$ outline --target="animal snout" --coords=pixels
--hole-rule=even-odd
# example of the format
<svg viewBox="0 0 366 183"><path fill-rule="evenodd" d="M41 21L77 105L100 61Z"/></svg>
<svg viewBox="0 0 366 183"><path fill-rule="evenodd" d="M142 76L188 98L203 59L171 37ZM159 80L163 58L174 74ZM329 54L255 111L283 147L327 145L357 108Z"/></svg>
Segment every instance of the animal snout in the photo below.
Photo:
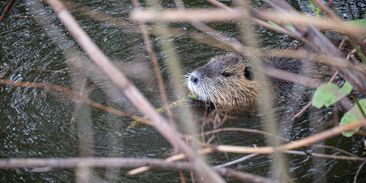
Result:
<svg viewBox="0 0 366 183"><path fill-rule="evenodd" d="M192 75L190 76L190 80L193 84L197 85L199 82L199 78L196 76Z"/></svg>

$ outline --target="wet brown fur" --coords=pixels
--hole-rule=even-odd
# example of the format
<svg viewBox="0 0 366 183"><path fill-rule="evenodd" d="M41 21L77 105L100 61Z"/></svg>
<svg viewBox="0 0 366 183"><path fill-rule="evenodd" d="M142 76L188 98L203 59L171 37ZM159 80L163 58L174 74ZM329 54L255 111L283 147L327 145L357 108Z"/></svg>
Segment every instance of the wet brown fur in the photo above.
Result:
<svg viewBox="0 0 366 183"><path fill-rule="evenodd" d="M245 70L249 65L249 61L233 53L229 53L224 55L220 55L212 58L207 64L197 69L190 74L199 78L199 83L196 85L189 81L190 77L187 78L187 83L188 87L193 94L198 96L200 100L212 102L216 107L227 111L238 110L236 109L244 110L254 104L257 97L258 83L247 76L245 73L250 71Z"/></svg>

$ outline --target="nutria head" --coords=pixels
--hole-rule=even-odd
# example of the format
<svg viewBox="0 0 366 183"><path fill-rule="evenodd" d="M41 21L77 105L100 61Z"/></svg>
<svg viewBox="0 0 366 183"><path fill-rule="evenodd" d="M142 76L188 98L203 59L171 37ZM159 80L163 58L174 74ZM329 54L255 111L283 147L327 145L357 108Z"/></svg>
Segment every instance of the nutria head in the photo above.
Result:
<svg viewBox="0 0 366 183"><path fill-rule="evenodd" d="M214 57L205 65L195 70L187 76L186 83L190 91L197 96L199 100L213 103L218 108L225 110L242 110L255 104L257 93L257 83L253 79L253 75L251 67L246 59L234 53L228 53Z"/></svg>

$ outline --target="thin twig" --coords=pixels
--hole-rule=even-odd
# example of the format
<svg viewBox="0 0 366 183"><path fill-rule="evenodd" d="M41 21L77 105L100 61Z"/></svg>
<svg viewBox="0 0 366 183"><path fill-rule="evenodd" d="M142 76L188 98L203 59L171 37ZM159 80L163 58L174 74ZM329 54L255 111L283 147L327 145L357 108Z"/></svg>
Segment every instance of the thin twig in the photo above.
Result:
<svg viewBox="0 0 366 183"><path fill-rule="evenodd" d="M292 120L294 120L301 116L302 115L312 106L312 102L311 101L305 106L297 113L292 117ZM328 82L333 82L338 74L338 72L335 72L331 78ZM318 88L320 86L319 84ZM315 88L317 88L316 86Z"/></svg>
<svg viewBox="0 0 366 183"><path fill-rule="evenodd" d="M293 141L287 144L282 145L277 147L260 147L256 148L250 147L235 146L221 145L214 147L214 149L220 152L242 153L258 153L263 154L272 153L276 151L278 152L309 146L309 145L319 141L327 139L340 134L340 133L354 129L366 125L366 120L362 120L364 121L360 121L349 124L336 127L330 129L308 137L301 140Z"/></svg>
<svg viewBox="0 0 366 183"><path fill-rule="evenodd" d="M217 129L210 131L205 132L201 134L199 134L200 136L203 135L205 136L222 132L242 132L255 133L270 136L268 137L278 138L284 141L288 141L289 140L282 137L272 134L268 132L255 129L241 128L219 128L221 129Z"/></svg>
<svg viewBox="0 0 366 183"><path fill-rule="evenodd" d="M289 150L290 151L285 151L285 153L290 154L306 156L312 155L311 156L320 158L329 159L337 160L354 161L364 161L366 160L365 158L350 156L341 156L328 154L318 153L313 153L315 152L308 153L303 151L299 151Z"/></svg>
<svg viewBox="0 0 366 183"><path fill-rule="evenodd" d="M23 15L25 16L19 15L16 15L12 16L12 18L19 19L34 19L34 17L33 16Z"/></svg>
<svg viewBox="0 0 366 183"><path fill-rule="evenodd" d="M163 10L134 10L131 14L131 19L141 22L195 22L199 21L204 22L219 22L234 21L239 20L243 13L239 10L234 8L230 11L223 9L197 9ZM342 33L356 37L361 34L365 32L365 30L359 26L343 21L339 22L335 22L331 19L307 16L296 13L266 11L262 10L254 13L252 11L252 16L256 18L268 20L272 21L278 24L287 24L289 23L297 25L313 25L322 29L327 30L336 30Z"/></svg>
<svg viewBox="0 0 366 183"><path fill-rule="evenodd" d="M258 156L258 154L251 154L246 156L245 156L238 159L234 160L231 161L220 165L216 165L215 168L219 168L224 167L231 166L235 164L237 164L252 158L256 156Z"/></svg>
<svg viewBox="0 0 366 183"><path fill-rule="evenodd" d="M267 22L254 17L251 18L253 18L253 22L270 30L285 34L286 34L295 38L297 38L301 40L301 36L295 34L279 26L275 26L268 23ZM216 0L207 0L207 1L216 6L224 9L229 11L233 11L234 10L230 7L229 7L223 3L220 2ZM258 11L252 8L250 9L254 12Z"/></svg>
<svg viewBox="0 0 366 183"><path fill-rule="evenodd" d="M5 168L35 168L39 167L60 168L73 168L81 166L88 167L118 167L131 168L146 165L157 168L172 169L188 169L188 170L192 169L191 163L181 162L175 162L173 163L158 159L152 159L130 158L106 158L108 157L102 158L95 157L91 158L46 158L42 159L40 158L18 159L14 159L0 160L0 168L4 169Z"/></svg>
<svg viewBox="0 0 366 183"><path fill-rule="evenodd" d="M312 106L312 102L311 101L305 106L297 113L292 117L292 120L295 120L296 119L305 113L307 110L308 109ZM343 47L345 43L345 40L347 40L343 38L339 46L338 45L338 50L341 50ZM336 78L336 77L339 73L336 71L333 75L328 82L333 82ZM346 61L349 61L351 54L352 53L349 53L346 58Z"/></svg>
<svg viewBox="0 0 366 183"><path fill-rule="evenodd" d="M16 1L17 0L9 0L4 9L2 12L1 16L0 17L0 22L4 20L9 12L13 7Z"/></svg>
<svg viewBox="0 0 366 183"><path fill-rule="evenodd" d="M260 134L269 136L270 137L277 138L282 140L285 142L290 142L289 140L279 136L263 131L255 129L239 128L222 128L214 130L205 132L198 135L209 135L224 132L244 132ZM331 149L356 158L363 159L358 156L354 154L339 148L331 146L318 144L316 144L312 147L324 148ZM347 159L347 157L339 157L342 159ZM324 156L329 156L325 154L324 154Z"/></svg>
<svg viewBox="0 0 366 183"><path fill-rule="evenodd" d="M183 183L187 183L184 173L181 171L179 171L180 182Z"/></svg>
<svg viewBox="0 0 366 183"><path fill-rule="evenodd" d="M322 1L318 0L314 0L316 3L321 9L321 10L325 12L327 16L328 16L335 21L340 21L342 20L327 7L324 5Z"/></svg>
<svg viewBox="0 0 366 183"><path fill-rule="evenodd" d="M298 84L311 88L316 88L318 87L322 84L320 80L310 78L306 76L301 75L286 71L278 69L270 68L265 68L266 74L272 77L280 79Z"/></svg>
<svg viewBox="0 0 366 183"><path fill-rule="evenodd" d="M216 6L224 9L228 11L231 11L234 10L223 3L216 0L207 0L208 2Z"/></svg>
<svg viewBox="0 0 366 183"><path fill-rule="evenodd" d="M355 177L354 175L354 179L353 183L357 183L357 179L359 174L361 171L363 167L366 163L366 159L358 168Z"/></svg>
<svg viewBox="0 0 366 183"><path fill-rule="evenodd" d="M151 167L147 166L144 166L137 168L129 171L128 174L131 175L136 175L142 173L151 169ZM170 157L166 159L165 160L165 161L170 162L174 162L176 161L185 159L187 157L183 154L177 154L179 155L175 155ZM210 148L206 148L201 150L197 153L203 154L207 154L212 152L212 149Z"/></svg>
<svg viewBox="0 0 366 183"><path fill-rule="evenodd" d="M310 102L312 101L308 102L308 104L304 106L301 110L294 115L291 120L293 121L301 116L312 106L312 102Z"/></svg>
<svg viewBox="0 0 366 183"><path fill-rule="evenodd" d="M169 102L166 93L164 81L162 75L156 54L152 47L150 35L148 34L148 30L146 25L144 23L140 23L139 26L142 32L144 41L146 48L147 51L150 56L153 67L155 74L155 76L158 82L159 90L163 106L168 115L170 122L174 123L173 122L173 118L171 112L170 113ZM138 0L134 0L132 1L135 7L139 9L141 8L140 4Z"/></svg>
<svg viewBox="0 0 366 183"><path fill-rule="evenodd" d="M131 33L136 31L137 26L133 23L125 20L124 18L118 17L114 17L98 11L84 4L78 3L74 1L68 0L67 1L63 1L63 2L67 8L90 17L91 18L97 21L110 24L117 27L121 29L121 31L127 32Z"/></svg>

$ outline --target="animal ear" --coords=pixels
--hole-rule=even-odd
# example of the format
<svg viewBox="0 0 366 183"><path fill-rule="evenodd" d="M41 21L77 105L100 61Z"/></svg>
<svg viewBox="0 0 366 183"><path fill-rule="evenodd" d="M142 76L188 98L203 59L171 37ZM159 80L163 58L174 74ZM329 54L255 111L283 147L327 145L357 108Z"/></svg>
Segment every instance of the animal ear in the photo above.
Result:
<svg viewBox="0 0 366 183"><path fill-rule="evenodd" d="M225 71L220 74L225 77L229 77L235 74L232 73L227 71Z"/></svg>
<svg viewBox="0 0 366 183"><path fill-rule="evenodd" d="M225 69L221 74L222 76L227 77L228 77L239 74L240 76L241 70L242 72L244 66L242 65L238 65L231 68L227 69Z"/></svg>
<svg viewBox="0 0 366 183"><path fill-rule="evenodd" d="M251 66L246 66L244 69L244 77L248 80L253 80L253 74Z"/></svg>

